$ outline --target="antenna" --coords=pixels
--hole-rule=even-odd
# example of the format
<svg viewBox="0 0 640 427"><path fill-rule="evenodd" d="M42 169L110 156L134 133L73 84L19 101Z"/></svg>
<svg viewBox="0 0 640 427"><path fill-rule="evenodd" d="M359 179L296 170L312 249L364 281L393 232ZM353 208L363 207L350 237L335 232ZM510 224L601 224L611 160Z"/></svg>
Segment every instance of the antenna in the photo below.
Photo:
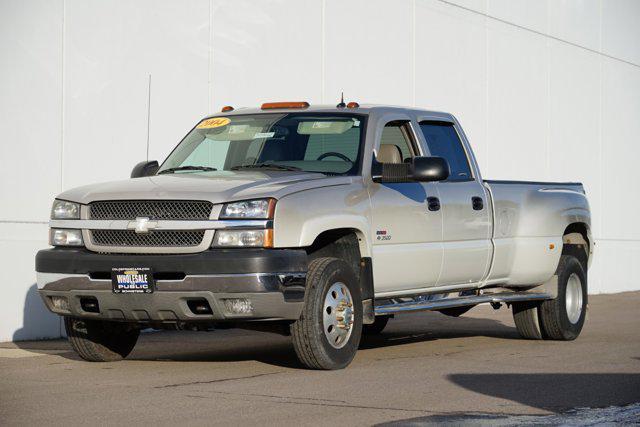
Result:
<svg viewBox="0 0 640 427"><path fill-rule="evenodd" d="M147 108L148 106L147 115L147 130L146 153L146 157L147 161L149 160L149 156L150 136L150 126L151 104L151 74L149 74L148 77L148 103Z"/></svg>
<svg viewBox="0 0 640 427"><path fill-rule="evenodd" d="M346 104L344 102L344 93L342 90L341 94L341 98L340 103L335 107L340 108L345 108L346 106Z"/></svg>

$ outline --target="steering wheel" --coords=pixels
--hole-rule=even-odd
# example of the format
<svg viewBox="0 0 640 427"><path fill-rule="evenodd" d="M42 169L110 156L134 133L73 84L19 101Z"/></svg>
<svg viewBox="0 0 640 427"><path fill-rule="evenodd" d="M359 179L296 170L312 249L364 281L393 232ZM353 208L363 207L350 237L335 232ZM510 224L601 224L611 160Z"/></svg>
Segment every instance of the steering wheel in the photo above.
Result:
<svg viewBox="0 0 640 427"><path fill-rule="evenodd" d="M352 163L354 162L345 155L337 152L328 152L320 155L317 159L319 161L324 159L328 157L337 157L347 162Z"/></svg>

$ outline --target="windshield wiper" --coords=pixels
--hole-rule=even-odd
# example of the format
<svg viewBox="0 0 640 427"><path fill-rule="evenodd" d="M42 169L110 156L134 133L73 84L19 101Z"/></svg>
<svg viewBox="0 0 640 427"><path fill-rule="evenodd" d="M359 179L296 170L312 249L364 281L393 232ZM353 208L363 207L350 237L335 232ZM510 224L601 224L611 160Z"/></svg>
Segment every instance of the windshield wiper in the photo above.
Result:
<svg viewBox="0 0 640 427"><path fill-rule="evenodd" d="M273 163L257 163L259 164L240 165L229 168L232 170L249 169L259 169L261 168L266 169L266 168L275 170L292 171L301 171L302 169L298 167L293 166L281 165Z"/></svg>
<svg viewBox="0 0 640 427"><path fill-rule="evenodd" d="M210 167L206 166L200 166L186 165L188 166L183 166L171 168L166 169L159 172L158 174L173 173L177 171L191 170L196 171L217 171L217 169L215 168Z"/></svg>

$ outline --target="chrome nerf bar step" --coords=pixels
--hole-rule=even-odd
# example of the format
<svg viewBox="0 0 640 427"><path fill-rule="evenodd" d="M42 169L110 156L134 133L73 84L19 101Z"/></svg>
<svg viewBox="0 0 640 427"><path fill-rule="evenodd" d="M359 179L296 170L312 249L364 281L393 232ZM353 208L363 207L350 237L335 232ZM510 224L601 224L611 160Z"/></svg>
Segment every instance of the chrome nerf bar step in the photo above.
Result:
<svg viewBox="0 0 640 427"><path fill-rule="evenodd" d="M429 298L422 300L418 299L406 302L395 302L382 304L375 307L375 315L384 315L412 311L435 310L486 303L508 303L526 301L547 300L553 297L547 293L517 292L500 292L498 293L490 293L478 295L460 296L455 297L434 299Z"/></svg>

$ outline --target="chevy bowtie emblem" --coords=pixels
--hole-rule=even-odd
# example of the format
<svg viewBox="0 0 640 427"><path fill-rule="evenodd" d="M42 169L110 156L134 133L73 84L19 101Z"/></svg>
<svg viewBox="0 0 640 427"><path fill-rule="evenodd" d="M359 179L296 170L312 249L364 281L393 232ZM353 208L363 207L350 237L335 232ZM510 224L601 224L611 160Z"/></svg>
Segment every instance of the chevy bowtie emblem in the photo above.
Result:
<svg viewBox="0 0 640 427"><path fill-rule="evenodd" d="M134 221L130 221L126 228L130 230L135 230L135 233L140 234L145 234L157 227L158 223L154 221L150 221L149 217L139 217Z"/></svg>

